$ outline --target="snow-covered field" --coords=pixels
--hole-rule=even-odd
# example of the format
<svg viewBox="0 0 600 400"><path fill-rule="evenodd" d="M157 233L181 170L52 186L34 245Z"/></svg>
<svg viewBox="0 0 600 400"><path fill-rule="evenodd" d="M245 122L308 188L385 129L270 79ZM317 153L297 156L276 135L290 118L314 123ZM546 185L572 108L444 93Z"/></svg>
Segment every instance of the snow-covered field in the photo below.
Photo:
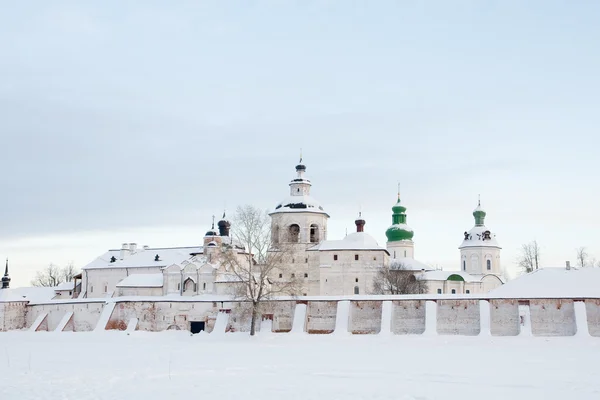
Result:
<svg viewBox="0 0 600 400"><path fill-rule="evenodd" d="M259 399L264 400L329 399L512 399L600 399L600 380L598 376L598 357L600 353L600 338L580 338L400 336L366 336L286 334L265 334L252 338L245 334L210 335L202 334L191 336L185 332L146 333L142 332L96 332L82 333L10 332L0 334L0 400L54 399L214 399Z"/></svg>

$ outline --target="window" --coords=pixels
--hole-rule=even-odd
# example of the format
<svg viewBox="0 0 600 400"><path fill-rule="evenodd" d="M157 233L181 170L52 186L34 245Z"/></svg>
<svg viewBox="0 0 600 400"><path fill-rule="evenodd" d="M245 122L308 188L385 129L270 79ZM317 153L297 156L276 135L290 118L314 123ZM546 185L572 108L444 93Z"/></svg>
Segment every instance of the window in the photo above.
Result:
<svg viewBox="0 0 600 400"><path fill-rule="evenodd" d="M438 288L437 290L437 294L442 294L442 289Z"/></svg>
<svg viewBox="0 0 600 400"><path fill-rule="evenodd" d="M94 292L93 291L93 286L91 286L90 289L90 293Z"/></svg>
<svg viewBox="0 0 600 400"><path fill-rule="evenodd" d="M308 278L308 273L304 273L304 278Z"/></svg>
<svg viewBox="0 0 600 400"><path fill-rule="evenodd" d="M334 254L336 255L333 255L334 262L335 261L339 260L338 259L338 255Z"/></svg>
<svg viewBox="0 0 600 400"><path fill-rule="evenodd" d="M296 224L292 224L289 228L289 242L293 243L297 243L299 240L300 227Z"/></svg>
<svg viewBox="0 0 600 400"><path fill-rule="evenodd" d="M181 289L181 285L182 284L178 283L177 288L177 290L180 290Z"/></svg>
<svg viewBox="0 0 600 400"><path fill-rule="evenodd" d="M295 273L292 273L291 276L293 278L295 278Z"/></svg>
<svg viewBox="0 0 600 400"><path fill-rule="evenodd" d="M405 259L407 256L407 252L408 251L404 250L404 255Z"/></svg>
<svg viewBox="0 0 600 400"><path fill-rule="evenodd" d="M305 258L305 263L308 263L308 258Z"/></svg>
<svg viewBox="0 0 600 400"><path fill-rule="evenodd" d="M451 292L452 294L456 294L456 290L454 289L452 289Z"/></svg>
<svg viewBox="0 0 600 400"><path fill-rule="evenodd" d="M394 251L394 255L393 257L395 260L396 256L396 251Z"/></svg>
<svg viewBox="0 0 600 400"><path fill-rule="evenodd" d="M281 272L279 275L279 278L282 278L283 276L283 275Z"/></svg>
<svg viewBox="0 0 600 400"><path fill-rule="evenodd" d="M313 243L318 243L320 238L319 235L319 229L317 225L316 224L312 224L310 227L310 242Z"/></svg>
<svg viewBox="0 0 600 400"><path fill-rule="evenodd" d="M291 260L291 263L294 263L295 261L293 257Z"/></svg>
<svg viewBox="0 0 600 400"><path fill-rule="evenodd" d="M463 270L467 271L466 270L466 260L463 260Z"/></svg>
<svg viewBox="0 0 600 400"><path fill-rule="evenodd" d="M355 261L358 261L359 260L359 256L357 253L355 256Z"/></svg>
<svg viewBox="0 0 600 400"><path fill-rule="evenodd" d="M203 285L203 290L206 290L206 282L204 282Z"/></svg>
<svg viewBox="0 0 600 400"><path fill-rule="evenodd" d="M307 293L303 293L303 296L307 296Z"/></svg>
<svg viewBox="0 0 600 400"><path fill-rule="evenodd" d="M470 294L470 290L467 289L466 292L466 294Z"/></svg>
<svg viewBox="0 0 600 400"><path fill-rule="evenodd" d="M105 285L104 288L104 293L107 293L108 289L107 291L107 285Z"/></svg>
<svg viewBox="0 0 600 400"><path fill-rule="evenodd" d="M357 278L355 278L355 282L358 283L359 279Z"/></svg>
<svg viewBox="0 0 600 400"><path fill-rule="evenodd" d="M487 261L487 270L491 270L491 261L489 258Z"/></svg>
<svg viewBox="0 0 600 400"><path fill-rule="evenodd" d="M356 286L354 288L354 294L357 295L359 294L359 288L360 287Z"/></svg>
<svg viewBox="0 0 600 400"><path fill-rule="evenodd" d="M375 257L377 256L373 257L373 261L377 261L377 257Z"/></svg>

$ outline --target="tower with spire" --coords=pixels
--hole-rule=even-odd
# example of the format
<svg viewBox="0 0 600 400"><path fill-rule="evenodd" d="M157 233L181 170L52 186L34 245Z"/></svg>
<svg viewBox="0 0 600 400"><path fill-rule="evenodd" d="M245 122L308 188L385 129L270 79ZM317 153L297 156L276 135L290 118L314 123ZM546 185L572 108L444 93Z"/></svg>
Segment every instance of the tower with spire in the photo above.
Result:
<svg viewBox="0 0 600 400"><path fill-rule="evenodd" d="M392 225L386 230L387 244L387 249L393 260L402 260L403 258L414 259L414 244L413 240L414 232L407 224L407 219L406 208L401 204L400 191L398 187L397 203L392 208Z"/></svg>
<svg viewBox="0 0 600 400"><path fill-rule="evenodd" d="M1 289L9 289L11 279L9 275L9 264L8 259L7 257L6 262L5 272L1 280L1 284L2 282Z"/></svg>
<svg viewBox="0 0 600 400"><path fill-rule="evenodd" d="M485 224L486 212L481 205L481 199L479 198L478 203L472 214L474 218L474 226L470 230L463 233L463 241L459 247L461 256L461 271L476 275L482 275L491 274L501 276L502 272L500 257L501 248L496 239L496 235L489 230Z"/></svg>
<svg viewBox="0 0 600 400"><path fill-rule="evenodd" d="M289 182L290 191L289 196L280 201L269 215L271 216L271 234L274 245L282 243L303 245L301 247L307 248L326 239L328 215L320 203L311 196L311 181L305 177L306 167L302 161L302 154L298 163L295 168L297 176Z"/></svg>

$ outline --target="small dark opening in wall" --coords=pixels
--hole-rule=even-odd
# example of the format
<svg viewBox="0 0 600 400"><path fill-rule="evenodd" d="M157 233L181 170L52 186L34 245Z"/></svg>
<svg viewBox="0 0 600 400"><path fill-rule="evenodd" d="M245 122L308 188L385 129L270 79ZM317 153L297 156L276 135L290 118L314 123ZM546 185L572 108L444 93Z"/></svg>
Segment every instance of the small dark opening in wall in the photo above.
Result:
<svg viewBox="0 0 600 400"><path fill-rule="evenodd" d="M191 321L190 324L190 330L192 334L196 334L200 332L205 330L205 322L203 321Z"/></svg>

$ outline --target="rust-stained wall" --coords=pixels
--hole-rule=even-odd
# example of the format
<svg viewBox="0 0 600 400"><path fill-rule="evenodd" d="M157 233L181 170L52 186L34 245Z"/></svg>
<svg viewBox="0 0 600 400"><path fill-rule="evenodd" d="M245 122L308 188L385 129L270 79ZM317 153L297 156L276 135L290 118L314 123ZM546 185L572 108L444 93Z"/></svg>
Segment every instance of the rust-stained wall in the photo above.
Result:
<svg viewBox="0 0 600 400"><path fill-rule="evenodd" d="M27 302L17 301L15 302L6 302L0 303L0 331L6 331L13 330L22 329L26 327L26 322Z"/></svg>
<svg viewBox="0 0 600 400"><path fill-rule="evenodd" d="M591 336L600 337L600 299L588 299L585 300L589 333Z"/></svg>
<svg viewBox="0 0 600 400"><path fill-rule="evenodd" d="M532 333L536 336L573 336L576 332L576 324L575 319L574 304L573 300L567 299L533 299L529 301L530 307Z"/></svg>
<svg viewBox="0 0 600 400"><path fill-rule="evenodd" d="M508 299L495 299L489 301L490 305L491 329L491 334L494 336L517 336L520 332L520 321L518 304L518 300Z"/></svg>
<svg viewBox="0 0 600 400"><path fill-rule="evenodd" d="M325 334L332 333L335 328L337 308L337 301L312 301L314 302L309 302L307 310L307 329L308 333L317 334Z"/></svg>
<svg viewBox="0 0 600 400"><path fill-rule="evenodd" d="M406 301L393 301L392 312L392 318L391 327L393 333L401 335L406 334L422 334L425 330L425 315L425 301L419 300L408 300Z"/></svg>
<svg viewBox="0 0 600 400"><path fill-rule="evenodd" d="M350 314L349 331L355 334L376 334L380 332L382 315L382 301L352 301L350 304Z"/></svg>
<svg viewBox="0 0 600 400"><path fill-rule="evenodd" d="M459 335L474 336L480 333L480 304L479 300L439 300L437 303L437 333L444 335Z"/></svg>

